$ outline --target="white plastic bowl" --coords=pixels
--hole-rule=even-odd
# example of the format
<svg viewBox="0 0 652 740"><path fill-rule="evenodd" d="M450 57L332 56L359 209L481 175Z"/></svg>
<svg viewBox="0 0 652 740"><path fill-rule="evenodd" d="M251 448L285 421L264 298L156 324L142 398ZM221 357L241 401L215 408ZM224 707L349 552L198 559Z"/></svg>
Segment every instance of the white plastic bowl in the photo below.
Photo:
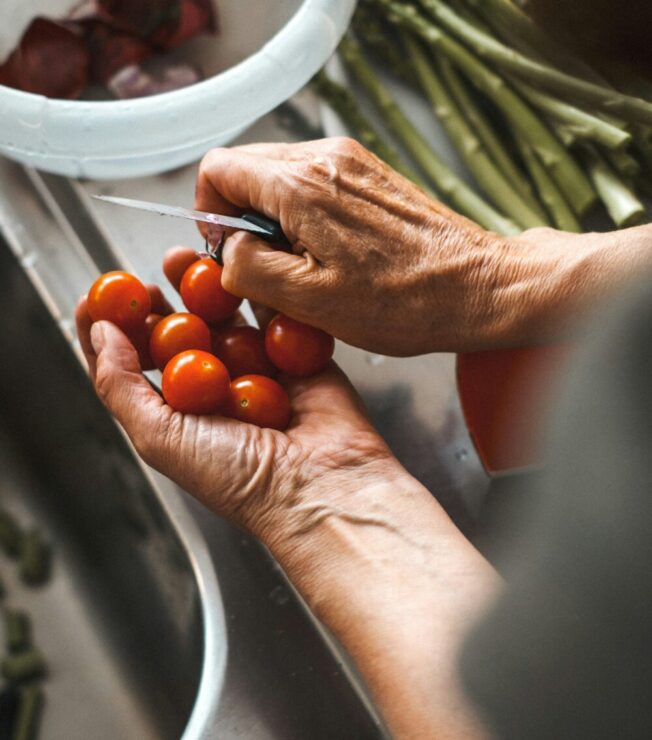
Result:
<svg viewBox="0 0 652 740"><path fill-rule="evenodd" d="M209 147L227 144L260 117L291 96L306 83L331 55L348 25L356 0L217 0L221 25L220 36L193 41L202 62L211 60L211 49L215 49L218 64L229 56L242 59L218 74L187 88L155 96L122 101L91 102L54 100L0 86L0 152L11 158L40 169L69 176L102 179L133 177L159 173L198 160Z"/></svg>

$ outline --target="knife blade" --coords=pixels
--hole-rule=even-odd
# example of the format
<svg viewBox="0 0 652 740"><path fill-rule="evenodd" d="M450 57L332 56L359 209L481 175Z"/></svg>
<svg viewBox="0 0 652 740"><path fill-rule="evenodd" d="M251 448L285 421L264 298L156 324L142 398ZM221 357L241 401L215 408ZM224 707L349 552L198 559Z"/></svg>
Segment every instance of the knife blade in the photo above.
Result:
<svg viewBox="0 0 652 740"><path fill-rule="evenodd" d="M92 195L94 199L112 204L136 209L161 215L201 222L233 229L247 231L258 235L263 239L271 243L280 242L284 237L280 225L276 222L260 214L252 212L245 213L240 217L233 217L158 203L114 196Z"/></svg>

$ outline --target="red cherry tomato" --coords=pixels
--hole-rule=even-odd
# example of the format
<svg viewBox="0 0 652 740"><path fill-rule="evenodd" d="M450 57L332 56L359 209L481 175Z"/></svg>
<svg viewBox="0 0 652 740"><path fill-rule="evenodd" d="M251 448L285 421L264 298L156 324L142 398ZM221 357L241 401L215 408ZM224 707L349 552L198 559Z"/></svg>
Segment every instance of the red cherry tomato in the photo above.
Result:
<svg viewBox="0 0 652 740"><path fill-rule="evenodd" d="M265 349L265 338L263 332L251 326L229 327L212 333L212 351L226 366L231 377L235 378L245 375L263 375L273 377L276 373L276 369L267 356Z"/></svg>
<svg viewBox="0 0 652 740"><path fill-rule="evenodd" d="M269 377L251 374L238 378L231 382L231 395L225 414L240 421L252 424L264 428L269 428L284 431L288 426L291 415L291 408L288 396L284 389L275 381Z"/></svg>
<svg viewBox="0 0 652 740"><path fill-rule="evenodd" d="M151 357L149 347L150 338L155 327L164 317L156 313L150 313L147 317L143 325L128 335L130 340L138 352L141 370L146 371L155 369L156 366Z"/></svg>
<svg viewBox="0 0 652 740"><path fill-rule="evenodd" d="M149 340L155 328L162 319L163 321L164 315L156 312L151 312L147 317L144 324L146 334Z"/></svg>
<svg viewBox="0 0 652 740"><path fill-rule="evenodd" d="M321 371L326 365L334 353L334 340L332 336L318 329L294 320L282 314L279 314L272 319L267 328L265 338L265 346L267 354L274 365L287 374L299 377L308 377Z"/></svg>
<svg viewBox="0 0 652 740"><path fill-rule="evenodd" d="M145 287L135 276L123 271L113 271L104 274L97 279L89 291L87 302L87 309L92 321L107 320L112 322L128 334L134 332L142 327L151 310L151 301L149 293Z"/></svg>
<svg viewBox="0 0 652 740"><path fill-rule="evenodd" d="M193 349L211 352L211 336L210 331L206 323L196 315L187 313L174 313L162 319L154 328L149 343L149 351L153 362L162 371L169 361L176 355L184 351Z"/></svg>
<svg viewBox="0 0 652 740"><path fill-rule="evenodd" d="M212 258L202 258L189 266L181 279L180 292L184 303L190 312L196 314L209 323L214 323L222 321L231 316L238 308L242 300L224 290L221 283L222 269Z"/></svg>
<svg viewBox="0 0 652 740"><path fill-rule="evenodd" d="M189 267L200 259L197 253L191 248L180 246L172 248L165 253L162 266L163 271L166 277L174 288L178 291L184 274Z"/></svg>
<svg viewBox="0 0 652 740"><path fill-rule="evenodd" d="M207 352L198 350L189 350L176 355L165 367L162 379L162 391L165 402L175 410L185 414L205 415L217 413L228 403L230 392L230 379L225 366L213 355Z"/></svg>

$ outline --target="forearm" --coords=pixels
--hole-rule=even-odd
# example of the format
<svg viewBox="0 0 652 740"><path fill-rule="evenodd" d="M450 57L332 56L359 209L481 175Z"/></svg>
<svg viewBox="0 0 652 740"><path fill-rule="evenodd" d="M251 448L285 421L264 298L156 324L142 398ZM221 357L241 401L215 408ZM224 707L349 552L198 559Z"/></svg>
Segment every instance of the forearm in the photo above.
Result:
<svg viewBox="0 0 652 740"><path fill-rule="evenodd" d="M344 488L337 505L320 503L320 495L311 495L310 504L299 504L290 518L302 523L291 536L271 542L272 550L317 616L327 625L353 657L396 738L485 738L485 733L466 702L457 677L457 649L469 626L500 587L496 574L447 517L428 491L401 470L400 474L371 482L356 490Z"/></svg>

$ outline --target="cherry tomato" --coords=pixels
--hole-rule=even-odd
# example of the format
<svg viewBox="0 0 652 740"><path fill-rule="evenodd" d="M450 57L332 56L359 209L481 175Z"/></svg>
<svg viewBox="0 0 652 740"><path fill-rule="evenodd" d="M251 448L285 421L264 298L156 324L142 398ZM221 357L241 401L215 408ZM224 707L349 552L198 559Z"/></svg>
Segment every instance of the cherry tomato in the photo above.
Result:
<svg viewBox="0 0 652 740"><path fill-rule="evenodd" d="M211 336L210 331L206 323L196 315L187 313L174 313L163 318L154 328L149 343L149 349L152 360L159 369L163 370L169 361L176 355L184 351L193 349L211 352Z"/></svg>
<svg viewBox="0 0 652 740"><path fill-rule="evenodd" d="M145 287L135 276L123 271L113 271L104 274L97 279L89 291L87 302L87 309L92 321L106 320L110 321L128 334L135 331L142 326L151 310L151 301L149 293Z"/></svg>
<svg viewBox="0 0 652 740"><path fill-rule="evenodd" d="M199 350L188 350L177 355L169 361L164 370L162 380L162 391L165 402L175 410L185 414L205 415L217 413L228 403L230 392L230 379L225 366L212 354Z"/></svg>
<svg viewBox="0 0 652 740"><path fill-rule="evenodd" d="M272 319L267 328L265 338L265 346L267 354L274 365L287 374L299 377L308 377L321 371L326 365L334 353L334 340L332 336L318 329L294 320L282 314L278 314Z"/></svg>
<svg viewBox="0 0 652 740"><path fill-rule="evenodd" d="M236 311L242 300L224 290L221 283L222 269L212 258L202 258L189 266L183 276L180 287L181 296L185 305L190 312L198 315L207 322L212 323L223 321Z"/></svg>
<svg viewBox="0 0 652 740"><path fill-rule="evenodd" d="M155 328L162 319L163 321L164 315L157 312L151 312L147 317L144 324L146 334L149 340Z"/></svg>
<svg viewBox="0 0 652 740"><path fill-rule="evenodd" d="M263 332L251 326L236 326L213 332L212 337L212 351L226 366L232 379L249 374L271 376L276 375L276 369L267 356L265 349L265 338Z"/></svg>
<svg viewBox="0 0 652 740"><path fill-rule="evenodd" d="M190 248L181 246L177 246L167 251L164 256L162 268L166 277L174 288L178 291L184 274L188 267L200 259L196 252Z"/></svg>
<svg viewBox="0 0 652 740"><path fill-rule="evenodd" d="M156 365L152 360L149 348L150 338L155 327L164 317L157 313L150 313L147 317L143 325L128 334L130 340L138 352L141 370L146 371L155 369Z"/></svg>
<svg viewBox="0 0 652 740"><path fill-rule="evenodd" d="M288 426L291 415L291 408L288 396L284 389L275 381L269 377L251 374L238 378L231 382L231 396L226 409L226 414L240 421L256 425L256 426L284 431Z"/></svg>

